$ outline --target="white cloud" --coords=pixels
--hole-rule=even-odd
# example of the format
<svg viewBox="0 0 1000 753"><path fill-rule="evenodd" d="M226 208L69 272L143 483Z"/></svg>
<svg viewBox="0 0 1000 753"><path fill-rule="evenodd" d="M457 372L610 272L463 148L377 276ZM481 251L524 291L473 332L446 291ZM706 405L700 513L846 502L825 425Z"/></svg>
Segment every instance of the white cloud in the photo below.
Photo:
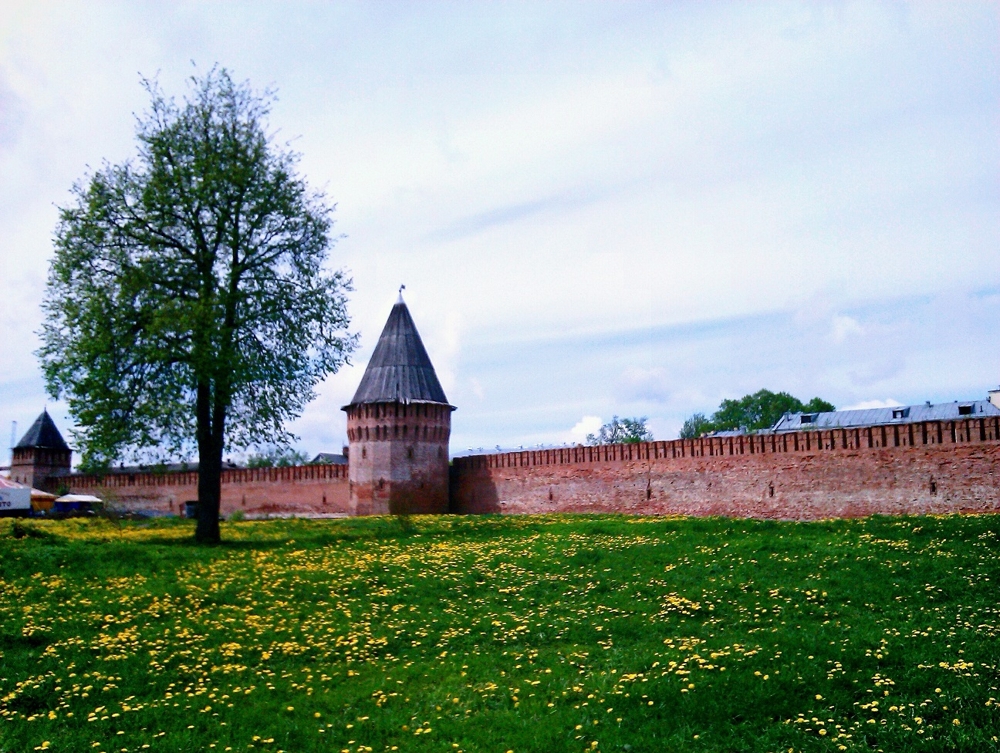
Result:
<svg viewBox="0 0 1000 753"><path fill-rule="evenodd" d="M566 442L572 444L581 444L585 443L588 434L596 434L600 429L602 425L602 419L597 416L583 416L579 422L566 434Z"/></svg>
<svg viewBox="0 0 1000 753"><path fill-rule="evenodd" d="M831 327L831 336L834 342L838 344L842 343L849 337L853 335L863 335L865 331L861 324L855 319L849 316L838 315L834 317Z"/></svg>
<svg viewBox="0 0 1000 753"><path fill-rule="evenodd" d="M667 370L662 367L654 367L646 368L631 366L622 373L621 382L623 396L630 401L646 401L656 403L665 403L669 401L673 392Z"/></svg>
<svg viewBox="0 0 1000 753"><path fill-rule="evenodd" d="M888 398L883 400L875 399L865 400L846 406L838 408L838 410L861 410L902 406L904 404L892 398Z"/></svg>
<svg viewBox="0 0 1000 753"><path fill-rule="evenodd" d="M473 376L470 380L470 387L472 392L480 401L484 399L485 395L484 390L480 381Z"/></svg>

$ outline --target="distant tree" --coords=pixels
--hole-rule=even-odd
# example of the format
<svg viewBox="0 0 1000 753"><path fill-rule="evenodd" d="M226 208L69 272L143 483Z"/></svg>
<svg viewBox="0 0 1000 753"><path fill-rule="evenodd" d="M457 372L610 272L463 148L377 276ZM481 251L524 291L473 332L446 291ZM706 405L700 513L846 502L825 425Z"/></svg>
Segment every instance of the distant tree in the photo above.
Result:
<svg viewBox="0 0 1000 753"><path fill-rule="evenodd" d="M837 410L833 404L818 397L814 397L807 403L803 407L801 412L806 413L812 413L831 412Z"/></svg>
<svg viewBox="0 0 1000 753"><path fill-rule="evenodd" d="M247 459L247 468L287 467L308 464L308 454L289 448L276 447L272 446L259 453L249 455Z"/></svg>
<svg viewBox="0 0 1000 753"><path fill-rule="evenodd" d="M714 426L711 421L703 413L695 413L684 422L679 436L682 439L687 439L698 438L704 434L714 430Z"/></svg>
<svg viewBox="0 0 1000 753"><path fill-rule="evenodd" d="M586 440L588 445L600 445L644 442L653 440L653 435L646 425L647 417L623 418L614 415L612 420L602 426L597 434L588 434Z"/></svg>
<svg viewBox="0 0 1000 753"><path fill-rule="evenodd" d="M712 422L716 430L724 430L745 428L750 431L771 427L787 412L800 412L804 406L798 399L785 392L776 393L763 389L751 395L747 395L737 400L727 399L721 402L719 408L712 416Z"/></svg>
<svg viewBox="0 0 1000 753"><path fill-rule="evenodd" d="M199 464L197 541L218 542L222 457L225 448L240 449L266 441L285 446L291 438L283 424L300 414L318 381L342 366L357 342L347 330L346 294L351 280L326 266L333 207L295 172L299 156L274 140L266 119L273 96L234 82L225 69L213 68L204 78L192 77L189 94L181 104L165 96L154 82L144 82L152 104L137 123L138 158L118 165L107 165L73 188L74 205L61 209L45 302L39 354L50 394L65 395L78 428L75 437L88 467L103 468L126 451L185 456L196 446Z"/></svg>
<svg viewBox="0 0 1000 753"><path fill-rule="evenodd" d="M737 430L754 431L770 428L786 413L816 413L836 410L834 405L815 396L807 403L803 403L798 399L786 392L776 393L763 389L739 399L726 399L722 401L717 411L707 420L703 414L695 414L685 421L680 434L680 438L693 438L712 431Z"/></svg>

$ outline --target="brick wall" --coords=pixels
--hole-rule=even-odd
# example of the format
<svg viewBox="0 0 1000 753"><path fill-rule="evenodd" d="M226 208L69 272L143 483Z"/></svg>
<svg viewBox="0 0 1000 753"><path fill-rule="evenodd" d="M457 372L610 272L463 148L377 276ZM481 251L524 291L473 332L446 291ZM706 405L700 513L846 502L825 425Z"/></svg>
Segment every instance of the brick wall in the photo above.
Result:
<svg viewBox="0 0 1000 753"><path fill-rule="evenodd" d="M874 514L973 512L1000 512L1000 419L990 418L844 430L804 431L790 434L681 440L597 447L578 447L456 458L451 469L450 510L457 513L615 512L649 514L721 515L803 519ZM222 475L222 512L226 515L240 509L249 514L285 513L324 514L351 512L347 466L324 465L289 468L227 470ZM124 508L179 514L185 501L197 499L197 473L144 473L65 477L73 492L94 494Z"/></svg>
<svg viewBox="0 0 1000 753"><path fill-rule="evenodd" d="M620 512L650 514L720 515L802 519L875 514L1000 511L996 486L1000 478L1000 420L991 418L854 429L816 430L785 434L698 439L596 447L577 447L457 458L453 464L451 504L456 513Z"/></svg>
<svg viewBox="0 0 1000 753"><path fill-rule="evenodd" d="M349 494L347 465L310 465L282 468L224 470L222 474L221 509L223 516L241 510L248 514L294 513L299 514L344 514L348 512ZM182 514L185 501L197 500L198 473L194 472L165 473L112 474L105 476L74 475L60 480L69 485L73 493L92 494L121 509L151 511L172 514Z"/></svg>

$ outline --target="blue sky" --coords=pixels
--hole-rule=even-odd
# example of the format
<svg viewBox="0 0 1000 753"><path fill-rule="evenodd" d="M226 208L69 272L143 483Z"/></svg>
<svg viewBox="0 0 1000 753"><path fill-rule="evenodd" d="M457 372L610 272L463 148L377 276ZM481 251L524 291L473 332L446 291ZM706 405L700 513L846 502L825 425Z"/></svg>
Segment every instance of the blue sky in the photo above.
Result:
<svg viewBox="0 0 1000 753"><path fill-rule="evenodd" d="M647 415L657 438L673 438L686 416L763 387L850 406L872 401L919 402L981 397L1000 382L996 329L1000 306L1000 10L996 3L77 3L6 3L0 9L0 425L25 428L47 401L34 354L57 207L90 165L124 160L134 152L133 116L147 105L138 77L156 75L167 92L183 94L184 78L217 62L256 86L279 90L271 125L302 154L302 173L337 203L337 241L330 264L348 269L356 282L349 308L363 344L352 366L329 378L294 428L307 452L336 450L344 440L343 414L400 285L456 411L451 450L572 442L612 415ZM61 427L71 425L61 403L49 405Z"/></svg>

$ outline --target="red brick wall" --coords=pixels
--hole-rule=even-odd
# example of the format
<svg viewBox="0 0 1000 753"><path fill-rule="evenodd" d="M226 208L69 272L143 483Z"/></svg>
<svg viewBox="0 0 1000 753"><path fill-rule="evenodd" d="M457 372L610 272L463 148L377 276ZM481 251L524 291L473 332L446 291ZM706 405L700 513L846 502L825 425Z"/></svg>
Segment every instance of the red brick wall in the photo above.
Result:
<svg viewBox="0 0 1000 753"><path fill-rule="evenodd" d="M348 512L349 495L347 465L313 465L285 468L223 470L221 509L223 516L241 510L248 514L294 513L299 514L344 514ZM198 474L194 472L168 473L111 474L105 477L77 475L61 480L70 485L72 493L93 494L120 509L182 514L185 501L196 500Z"/></svg>
<svg viewBox="0 0 1000 753"><path fill-rule="evenodd" d="M452 511L460 513L618 512L652 514L722 515L801 519L874 514L1000 511L996 486L1000 478L1000 420L992 418L846 430L808 431L779 435L716 438L519 452L455 459L452 476Z"/></svg>
<svg viewBox="0 0 1000 753"><path fill-rule="evenodd" d="M457 458L452 466L450 510L457 513L615 512L653 514L725 515L801 519L876 514L1000 511L1000 420L991 418L850 430L809 431L780 435L683 440L597 447L580 447ZM323 514L352 512L347 466L328 466L223 471L222 512L227 515L239 509L249 514L282 513ZM120 507L181 513L185 501L197 499L197 473L140 474L68 477L73 493L92 493Z"/></svg>

